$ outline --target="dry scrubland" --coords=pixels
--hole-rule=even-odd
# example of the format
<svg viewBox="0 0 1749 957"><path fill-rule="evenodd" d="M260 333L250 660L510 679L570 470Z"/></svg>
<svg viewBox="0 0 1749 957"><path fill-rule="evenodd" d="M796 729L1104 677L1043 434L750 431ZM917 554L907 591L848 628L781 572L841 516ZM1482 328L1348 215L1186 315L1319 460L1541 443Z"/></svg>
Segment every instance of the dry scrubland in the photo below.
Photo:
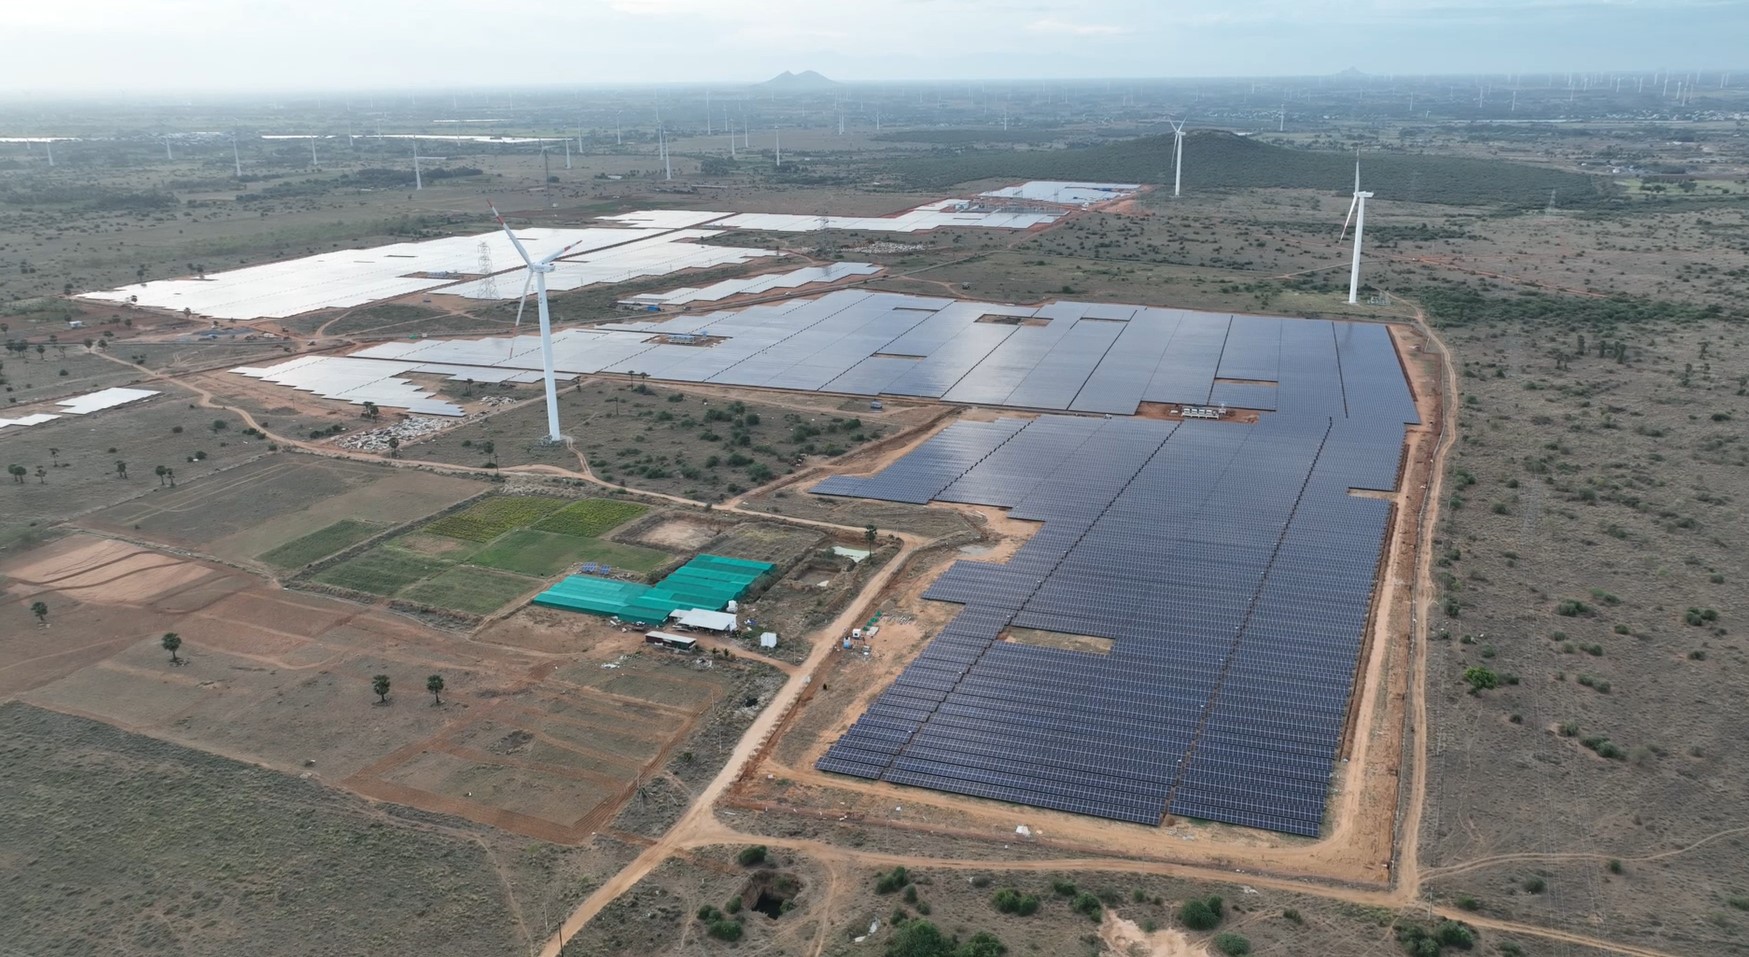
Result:
<svg viewBox="0 0 1749 957"><path fill-rule="evenodd" d="M1434 897L1488 914L1582 930L1684 953L1749 953L1749 828L1741 805L1749 780L1740 745L1749 732L1740 694L1747 665L1739 617L1749 605L1749 569L1740 543L1749 491L1749 450L1742 445L1749 357L1742 324L1652 322L1606 329L1556 322L1504 325L1483 322L1446 331L1461 366L1461 439L1452 457L1446 517L1435 543L1442 605L1429 671L1433 750L1423 858ZM1470 694L1466 673L1484 688Z"/></svg>
<svg viewBox="0 0 1749 957"><path fill-rule="evenodd" d="M323 784L121 731L97 722L13 703L0 706L0 724L11 799L0 803L0 829L7 837L7 906L0 909L0 932L10 953L61 955L130 953L352 955L364 951L466 955L515 953L542 934L565 906L588 889L590 876L624 850L606 841L598 848L559 848L460 820L358 799Z"/></svg>

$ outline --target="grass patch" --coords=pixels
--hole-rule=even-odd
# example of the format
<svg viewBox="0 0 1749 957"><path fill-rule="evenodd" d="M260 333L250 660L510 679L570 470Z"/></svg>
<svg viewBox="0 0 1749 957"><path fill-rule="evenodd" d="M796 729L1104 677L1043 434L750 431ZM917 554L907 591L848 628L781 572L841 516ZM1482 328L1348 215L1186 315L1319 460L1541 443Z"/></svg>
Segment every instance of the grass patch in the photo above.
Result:
<svg viewBox="0 0 1749 957"><path fill-rule="evenodd" d="M532 525L538 530L582 537L597 537L645 513L648 507L637 503L604 499L586 499L569 504Z"/></svg>
<svg viewBox="0 0 1749 957"><path fill-rule="evenodd" d="M380 531L384 526L373 523L345 519L285 543L258 556L260 560L280 568L297 568L326 557L365 540Z"/></svg>
<svg viewBox="0 0 1749 957"><path fill-rule="evenodd" d="M419 580L435 576L452 566L450 562L411 553L384 544L324 570L315 576L315 581L388 597Z"/></svg>
<svg viewBox="0 0 1749 957"><path fill-rule="evenodd" d="M564 505L562 500L537 496L494 496L477 503L462 511L442 518L425 527L425 531L454 538L484 543L492 540L509 530L533 524Z"/></svg>
<svg viewBox="0 0 1749 957"><path fill-rule="evenodd" d="M539 586L542 582L526 576L474 567L456 567L405 589L397 597L418 603L484 615L493 613L521 595Z"/></svg>
<svg viewBox="0 0 1749 957"><path fill-rule="evenodd" d="M574 563L587 560L596 540L530 529L520 529L505 534L474 555L469 563L540 577L552 577Z"/></svg>

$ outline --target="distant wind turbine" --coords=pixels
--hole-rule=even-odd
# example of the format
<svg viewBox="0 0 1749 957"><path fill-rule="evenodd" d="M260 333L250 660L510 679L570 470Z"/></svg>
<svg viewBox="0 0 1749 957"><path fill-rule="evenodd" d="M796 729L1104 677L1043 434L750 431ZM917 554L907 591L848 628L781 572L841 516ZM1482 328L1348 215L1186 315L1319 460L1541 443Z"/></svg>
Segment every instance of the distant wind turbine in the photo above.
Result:
<svg viewBox="0 0 1749 957"><path fill-rule="evenodd" d="M233 147L235 174L238 179L241 179L242 175L240 163L240 154L238 150L237 138L234 131L231 136Z"/></svg>
<svg viewBox="0 0 1749 957"><path fill-rule="evenodd" d="M1374 195L1370 192L1363 191L1360 187L1360 164L1357 152L1354 191L1348 216L1345 220L1343 231L1344 236L1351 219L1355 229L1348 304L1357 304L1361 260L1365 210L1365 201Z"/></svg>
<svg viewBox="0 0 1749 957"><path fill-rule="evenodd" d="M1181 192L1183 130L1185 121L1170 121L1174 131L1174 158L1173 162L1174 172L1174 198L1178 197Z"/></svg>

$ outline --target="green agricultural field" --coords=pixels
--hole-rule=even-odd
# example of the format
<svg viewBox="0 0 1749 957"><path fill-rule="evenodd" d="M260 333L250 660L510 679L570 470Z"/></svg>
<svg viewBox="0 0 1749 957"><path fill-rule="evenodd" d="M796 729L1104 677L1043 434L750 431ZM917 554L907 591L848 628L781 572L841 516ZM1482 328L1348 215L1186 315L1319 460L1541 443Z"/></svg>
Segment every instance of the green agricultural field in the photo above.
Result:
<svg viewBox="0 0 1749 957"><path fill-rule="evenodd" d="M422 579L434 577L452 566L450 562L413 553L388 545L382 545L324 570L315 576L315 581L388 597Z"/></svg>
<svg viewBox="0 0 1749 957"><path fill-rule="evenodd" d="M521 575L470 566L459 566L400 591L397 597L423 604L483 615L491 614L518 597L541 586L541 581Z"/></svg>
<svg viewBox="0 0 1749 957"><path fill-rule="evenodd" d="M485 543L512 529L530 525L564 506L564 500L537 496L495 496L484 500L458 513L444 517L426 526L425 531L460 539Z"/></svg>
<svg viewBox="0 0 1749 957"><path fill-rule="evenodd" d="M520 529L505 534L469 559L472 564L543 577L553 576L572 564L583 561L597 542L591 539L531 529Z"/></svg>
<svg viewBox="0 0 1749 957"><path fill-rule="evenodd" d="M544 531L583 537L597 537L645 513L648 507L637 503L604 499L585 499L568 505L535 523L532 527Z"/></svg>
<svg viewBox="0 0 1749 957"><path fill-rule="evenodd" d="M374 523L344 519L333 524L279 546L258 556L260 560L281 568L297 568L326 557L367 539L385 527Z"/></svg>
<svg viewBox="0 0 1749 957"><path fill-rule="evenodd" d="M667 553L653 549L616 543L598 539L585 540L589 546L579 557L580 561L592 561L638 572L648 572L668 561L672 557Z"/></svg>

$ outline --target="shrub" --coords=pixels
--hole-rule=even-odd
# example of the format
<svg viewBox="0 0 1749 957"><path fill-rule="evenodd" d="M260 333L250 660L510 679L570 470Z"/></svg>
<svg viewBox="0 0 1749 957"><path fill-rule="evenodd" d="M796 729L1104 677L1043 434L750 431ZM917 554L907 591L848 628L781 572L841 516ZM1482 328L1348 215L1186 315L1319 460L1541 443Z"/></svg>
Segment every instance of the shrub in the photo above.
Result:
<svg viewBox="0 0 1749 957"><path fill-rule="evenodd" d="M1684 616L1685 623L1691 626L1699 626L1716 621L1718 617L1716 609L1689 607Z"/></svg>
<svg viewBox="0 0 1749 957"><path fill-rule="evenodd" d="M1041 901L1034 895L1024 894L1013 888L1005 888L993 894L992 905L1001 913L1019 916L1030 916L1038 910Z"/></svg>
<svg viewBox="0 0 1749 957"><path fill-rule="evenodd" d="M1611 859L1608 863L1607 868L1611 874L1620 875L1624 873L1624 868L1622 862L1618 859ZM1744 908L1749 910L1749 907Z"/></svg>
<svg viewBox="0 0 1749 957"><path fill-rule="evenodd" d="M1441 921L1436 927L1433 934L1434 938L1443 946L1452 947L1457 949L1468 950L1474 945L1475 939L1473 931L1466 925L1452 921Z"/></svg>
<svg viewBox="0 0 1749 957"><path fill-rule="evenodd" d="M1092 920L1097 921L1101 919L1103 907L1098 897L1090 893L1082 892L1075 897L1071 904L1072 909L1086 916Z"/></svg>
<svg viewBox="0 0 1749 957"><path fill-rule="evenodd" d="M743 925L738 921L722 919L711 922L707 933L713 938L727 942L734 942L739 940L743 933Z"/></svg>
<svg viewBox="0 0 1749 957"><path fill-rule="evenodd" d="M768 849L763 845L755 845L741 850L737 856L738 863L745 867L755 866L765 862L768 855Z"/></svg>
<svg viewBox="0 0 1749 957"><path fill-rule="evenodd" d="M1561 602L1556 609L1556 614L1567 617L1574 617L1591 612L1591 607L1582 601L1569 599Z"/></svg>
<svg viewBox="0 0 1749 957"><path fill-rule="evenodd" d="M1077 891L1077 886L1073 882L1060 879L1052 879L1052 889L1057 895L1067 897L1072 897L1076 895Z"/></svg>
<svg viewBox="0 0 1749 957"><path fill-rule="evenodd" d="M1281 916L1286 919L1296 924L1304 924L1304 918L1297 909L1291 908L1283 911Z"/></svg>
<svg viewBox="0 0 1749 957"><path fill-rule="evenodd" d="M906 903L916 904L918 900L918 893L915 885L911 885L904 888L903 898Z"/></svg>
<svg viewBox="0 0 1749 957"><path fill-rule="evenodd" d="M875 889L878 894L888 894L898 891L910 883L909 875L903 866L898 866L891 871L880 874L876 879Z"/></svg>
<svg viewBox="0 0 1749 957"><path fill-rule="evenodd" d="M1456 902L1456 906L1466 911L1474 912L1480 910L1480 903L1476 898L1469 896L1462 896Z"/></svg>
<svg viewBox="0 0 1749 957"><path fill-rule="evenodd" d="M1208 898L1193 898L1185 902L1178 910L1177 917L1182 924L1192 930L1204 931L1214 929L1221 921L1221 902L1218 896Z"/></svg>
<svg viewBox="0 0 1749 957"><path fill-rule="evenodd" d="M1250 953L1251 947L1249 940L1241 935L1229 932L1223 932L1213 937L1213 945L1221 953L1233 957L1241 957Z"/></svg>
<svg viewBox="0 0 1749 957"><path fill-rule="evenodd" d="M1521 885L1524 890L1528 893L1535 894L1542 894L1546 889L1546 881L1540 877L1534 876L1524 880Z"/></svg>
<svg viewBox="0 0 1749 957"><path fill-rule="evenodd" d="M1498 675L1489 669L1480 666L1467 668L1462 677L1470 686L1470 693L1475 694L1482 690L1490 690L1498 687L1499 683Z"/></svg>

